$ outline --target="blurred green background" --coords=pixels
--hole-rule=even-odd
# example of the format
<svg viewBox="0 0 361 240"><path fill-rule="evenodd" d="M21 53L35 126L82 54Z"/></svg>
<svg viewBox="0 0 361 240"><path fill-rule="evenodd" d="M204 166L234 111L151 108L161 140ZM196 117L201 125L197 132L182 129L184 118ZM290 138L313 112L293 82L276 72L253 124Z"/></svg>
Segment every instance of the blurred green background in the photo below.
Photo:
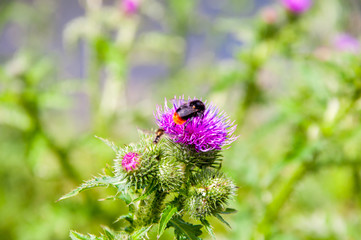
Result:
<svg viewBox="0 0 361 240"><path fill-rule="evenodd" d="M305 14L294 15L287 11L279 1L215 0L142 0L134 11L127 10L122 0L1 0L0 5L0 239L68 239L69 229L97 234L103 224L115 229L120 223L112 223L127 210L123 202L99 201L113 191L109 189L87 191L72 199L56 202L58 198L112 164L113 152L94 136L107 138L121 145L137 140L137 129L156 129L153 113L157 105L175 96L196 97L211 102L229 114L230 118L236 122L238 139L224 154L223 170L240 186L237 197L229 204L239 212L226 217L233 229L226 228L216 219L211 219L218 239L310 239L314 240L343 239L361 239L361 124L361 63L359 38L361 31L361 2L357 0L314 1L313 6ZM169 231L163 239L172 238Z"/></svg>

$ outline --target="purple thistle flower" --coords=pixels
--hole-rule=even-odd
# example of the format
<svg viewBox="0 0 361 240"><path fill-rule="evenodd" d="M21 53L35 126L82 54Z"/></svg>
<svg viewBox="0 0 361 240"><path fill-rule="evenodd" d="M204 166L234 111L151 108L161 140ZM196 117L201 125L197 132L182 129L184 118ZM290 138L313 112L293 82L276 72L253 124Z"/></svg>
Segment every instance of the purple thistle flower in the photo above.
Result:
<svg viewBox="0 0 361 240"><path fill-rule="evenodd" d="M133 152L130 152L125 154L122 160L122 166L124 170L129 171L134 170L136 169L138 164L139 156L138 154Z"/></svg>
<svg viewBox="0 0 361 240"><path fill-rule="evenodd" d="M357 39L352 36L348 34L344 33L337 36L334 40L334 44L335 48L341 51L345 52L354 53L356 54L360 52L361 48L360 43Z"/></svg>
<svg viewBox="0 0 361 240"><path fill-rule="evenodd" d="M295 14L300 14L306 12L312 5L312 0L282 0L282 3L284 6L286 8L291 12Z"/></svg>
<svg viewBox="0 0 361 240"><path fill-rule="evenodd" d="M122 8L125 13L129 15L136 13L139 7L139 4L138 0L123 0L122 3Z"/></svg>
<svg viewBox="0 0 361 240"><path fill-rule="evenodd" d="M236 129L236 125L230 121L228 116L226 116L224 112L220 112L216 107L210 104L206 104L206 109L202 117L194 117L190 119L185 123L181 125L174 124L173 115L178 107L187 102L182 98L173 101L173 108L169 108L167 104L167 100L165 100L165 105L163 110L161 106L157 106L157 112L154 114L159 127L163 129L174 142L194 146L197 151L207 152L213 150L221 150L222 146L228 145L237 139L237 137L232 135Z"/></svg>

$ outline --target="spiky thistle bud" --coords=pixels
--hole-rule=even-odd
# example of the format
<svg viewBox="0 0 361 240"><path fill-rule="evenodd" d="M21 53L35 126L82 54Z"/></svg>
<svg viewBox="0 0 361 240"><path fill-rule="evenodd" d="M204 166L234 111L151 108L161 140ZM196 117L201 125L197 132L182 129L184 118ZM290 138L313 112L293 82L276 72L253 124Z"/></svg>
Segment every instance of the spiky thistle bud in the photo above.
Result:
<svg viewBox="0 0 361 240"><path fill-rule="evenodd" d="M164 158L159 164L158 179L161 190L166 192L173 191L179 189L182 185L184 181L185 171L185 167L171 159Z"/></svg>
<svg viewBox="0 0 361 240"><path fill-rule="evenodd" d="M116 176L123 176L131 186L135 186L136 189L143 188L151 183L156 178L158 170L158 159L160 153L156 146L152 146L151 142L151 138L145 135L141 135L141 139L139 144L131 144L122 148L118 150L114 166Z"/></svg>
<svg viewBox="0 0 361 240"><path fill-rule="evenodd" d="M195 218L202 219L210 215L218 213L224 209L227 202L235 193L236 186L231 180L227 178L221 173L211 169L207 169L195 175L194 178L196 183L191 189L189 193L189 198L186 200L185 207L191 217Z"/></svg>

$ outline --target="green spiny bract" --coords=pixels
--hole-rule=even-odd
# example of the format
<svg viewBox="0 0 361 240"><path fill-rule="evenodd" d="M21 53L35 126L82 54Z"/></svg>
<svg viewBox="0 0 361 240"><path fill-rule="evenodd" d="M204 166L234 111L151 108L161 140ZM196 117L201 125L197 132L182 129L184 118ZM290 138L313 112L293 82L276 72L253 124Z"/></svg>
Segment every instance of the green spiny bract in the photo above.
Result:
<svg viewBox="0 0 361 240"><path fill-rule="evenodd" d="M162 191L166 191L166 192L178 190L182 185L184 183L185 173L185 166L182 166L181 163L177 163L173 158L163 158L159 163L158 178L160 188Z"/></svg>
<svg viewBox="0 0 361 240"><path fill-rule="evenodd" d="M122 176L126 179L128 184L135 187L137 189L144 188L152 183L156 178L158 170L158 161L161 154L161 151L159 147L152 144L152 140L151 137L141 133L141 141L137 144L131 144L123 148L119 148L117 152L116 158L114 161L115 176ZM134 159L126 159L127 157L132 158Z"/></svg>
<svg viewBox="0 0 361 240"><path fill-rule="evenodd" d="M156 156L152 156L147 154L143 154L139 159L140 163L137 169L132 170L127 172L124 172L124 176L129 184L133 186L137 189L144 188L150 185L152 182L156 177L157 173L157 169L156 167L157 163Z"/></svg>
<svg viewBox="0 0 361 240"><path fill-rule="evenodd" d="M221 163L221 157L220 150L213 150L206 152L200 152L202 151L197 152L194 147L172 142L172 141L168 140L165 144L165 154L172 156L178 161L184 163L189 166L202 168L209 167L219 167Z"/></svg>
<svg viewBox="0 0 361 240"><path fill-rule="evenodd" d="M225 209L225 206L228 200L234 196L236 187L232 181L226 177L221 173L212 169L204 169L193 176L195 183L190 189L188 198L185 203L185 209L187 210L191 217L195 218L202 219L210 215L213 215L220 212Z"/></svg>

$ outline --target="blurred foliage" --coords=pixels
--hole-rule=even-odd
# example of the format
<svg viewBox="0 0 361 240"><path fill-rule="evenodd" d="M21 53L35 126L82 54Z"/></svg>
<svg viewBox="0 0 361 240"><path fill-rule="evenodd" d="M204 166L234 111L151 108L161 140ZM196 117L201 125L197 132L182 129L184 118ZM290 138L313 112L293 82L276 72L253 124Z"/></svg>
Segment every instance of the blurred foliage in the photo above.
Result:
<svg viewBox="0 0 361 240"><path fill-rule="evenodd" d="M56 32L55 20L61 13L62 1L29 0L0 1L0 41L8 40L15 49L9 49L1 42L0 55L0 211L3 220L0 224L0 235L8 239L68 239L69 229L96 234L104 231L99 226L103 224L117 230L118 223L113 223L119 215L126 214L125 203L98 200L111 193L111 189L87 192L70 200L55 202L59 197L88 179L112 161L112 152L93 135L109 138L122 145L136 140L137 128L151 129L156 127L152 114L157 104L162 104L164 97L171 98L175 95L196 96L214 103L228 112L238 125L239 140L225 153L224 169L239 185L238 197L232 204L239 212L225 219L233 226L231 231L211 219L217 239L302 239L323 240L360 238L361 174L360 146L361 138L361 63L360 51L344 51L334 44L335 37L343 31L358 37L361 31L360 2L355 0L316 1L307 13L295 16L284 10L279 1L266 1L264 8L256 8L255 1L242 1L142 0L138 11L133 14L126 14L120 1L78 0L84 13L66 23L60 34ZM58 35L63 36L64 49L61 54L82 52L84 61L81 77L67 74L62 59L54 54L52 42ZM163 239L169 239L170 234L166 229Z"/></svg>

